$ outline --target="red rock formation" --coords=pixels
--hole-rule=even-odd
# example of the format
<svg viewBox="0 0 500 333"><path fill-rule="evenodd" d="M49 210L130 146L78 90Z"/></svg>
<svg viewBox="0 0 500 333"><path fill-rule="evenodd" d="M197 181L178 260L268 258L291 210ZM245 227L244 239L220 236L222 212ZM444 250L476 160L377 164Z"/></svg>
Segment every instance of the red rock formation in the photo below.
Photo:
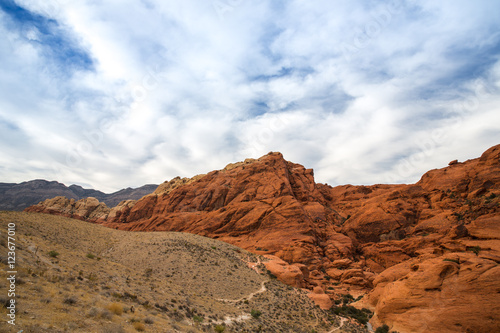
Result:
<svg viewBox="0 0 500 333"><path fill-rule="evenodd" d="M377 313L372 320L375 325L386 324L402 332L423 332L416 320L439 310L439 318L450 316L455 319L443 321L457 332L465 332L472 327L479 328L473 332L496 331L500 320L493 310L480 315L480 308L498 303L499 283L488 274L498 271L500 260L500 205L500 144L489 149L479 158L460 163L455 161L445 168L429 171L414 185L330 186L315 183L312 170L284 160L280 153L271 153L256 160L248 160L190 179L177 178L161 185L155 193L146 196L134 203L130 202L101 215L91 214L72 203L55 205L50 202L41 203L29 210L65 214L100 222L109 227L135 231L148 230L183 231L219 239L260 254L273 255L279 258L268 264L268 269L286 283L315 290L311 297L324 307L328 304L325 297L335 298L337 293L371 292L363 302ZM450 290L459 290L466 294L453 306ZM429 321L428 331L439 331L440 324ZM447 259L457 257L462 264L457 267ZM467 302L471 303L470 310L477 318L465 314ZM481 297L481 301L474 301L475 293ZM415 264L426 270L415 269ZM489 267L487 273L480 267ZM474 326L479 319L481 325Z"/></svg>
<svg viewBox="0 0 500 333"><path fill-rule="evenodd" d="M374 288L360 306L367 306L374 309L375 315L371 321L376 327L386 322L392 330L402 332L441 332L445 333L460 332L500 332L500 305L498 293L500 289L500 267L498 263L484 257L469 253L454 253L432 258L416 258L391 267L380 274L374 281Z"/></svg>
<svg viewBox="0 0 500 333"><path fill-rule="evenodd" d="M291 265L286 262L278 257L270 255L264 256L270 261L264 262L266 269L272 273L277 279L286 284L298 288L305 288L305 279L307 279L309 274L308 270L306 266L301 264L293 264Z"/></svg>
<svg viewBox="0 0 500 333"><path fill-rule="evenodd" d="M30 212L46 213L74 218L87 221L91 221L106 220L110 210L104 203L100 202L95 198L90 197L76 201L73 199L69 199L59 196L54 198L45 200L36 205L26 208L25 211Z"/></svg>

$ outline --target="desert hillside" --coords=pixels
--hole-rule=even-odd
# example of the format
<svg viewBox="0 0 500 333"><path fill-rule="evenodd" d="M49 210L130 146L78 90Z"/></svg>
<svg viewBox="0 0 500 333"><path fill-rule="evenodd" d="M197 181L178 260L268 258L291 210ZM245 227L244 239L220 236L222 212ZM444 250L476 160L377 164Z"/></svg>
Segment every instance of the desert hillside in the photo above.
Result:
<svg viewBox="0 0 500 333"><path fill-rule="evenodd" d="M273 259L266 267L282 281L290 285L315 291L317 304L326 309L339 302L347 292L355 297L366 295L356 306L370 308L375 314L370 322L376 327L387 325L396 332L487 332L500 331L500 305L498 298L500 265L500 144L487 150L478 158L462 162L452 160L447 167L426 172L417 183L408 185L336 186L315 183L313 170L285 160L281 153L270 153L258 159L250 159L189 179L176 178L159 186L155 192L137 201L124 201L112 209L103 207L95 198L75 202L63 197L57 197L31 207L27 211L62 215L102 224L111 228L133 231L181 231L217 239Z"/></svg>
<svg viewBox="0 0 500 333"><path fill-rule="evenodd" d="M354 320L347 321L314 305L306 291L290 287L278 281L269 274L262 263L266 259L226 243L192 234L173 232L126 232L63 217L30 213L0 212L0 229L7 230L8 223L14 223L16 231L16 299L17 313L15 331L8 328L5 304L10 301L6 294L1 296L1 332L86 332L285 332L365 332ZM7 260L6 238L1 236L1 288L6 290Z"/></svg>

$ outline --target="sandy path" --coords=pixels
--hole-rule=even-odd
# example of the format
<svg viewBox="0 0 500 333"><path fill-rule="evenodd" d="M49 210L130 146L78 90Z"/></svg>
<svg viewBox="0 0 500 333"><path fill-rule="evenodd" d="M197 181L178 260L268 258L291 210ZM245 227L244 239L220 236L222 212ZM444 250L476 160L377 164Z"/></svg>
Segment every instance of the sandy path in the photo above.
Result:
<svg viewBox="0 0 500 333"><path fill-rule="evenodd" d="M235 300L223 299L216 299L219 301L232 303L236 303L241 301L248 300L252 299L255 295L262 293L263 293L268 290L267 289L265 285L268 281L262 281L261 286L261 287L258 291L248 294L248 295L241 298Z"/></svg>
<svg viewBox="0 0 500 333"><path fill-rule="evenodd" d="M340 320L341 321L340 326L337 327L328 332L328 333L332 333L337 331L341 329L348 320L347 318L341 317Z"/></svg>

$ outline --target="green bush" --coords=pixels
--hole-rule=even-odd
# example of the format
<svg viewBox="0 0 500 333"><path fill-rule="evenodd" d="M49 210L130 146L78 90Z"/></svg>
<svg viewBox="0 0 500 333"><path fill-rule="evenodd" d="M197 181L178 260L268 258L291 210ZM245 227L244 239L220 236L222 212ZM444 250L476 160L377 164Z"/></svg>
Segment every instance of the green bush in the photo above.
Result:
<svg viewBox="0 0 500 333"><path fill-rule="evenodd" d="M443 259L443 261L447 261L452 262L459 264L460 264L460 263L459 259L452 259L447 258Z"/></svg>
<svg viewBox="0 0 500 333"><path fill-rule="evenodd" d="M222 325L216 325L214 328L215 332L221 333L225 331L225 327Z"/></svg>
<svg viewBox="0 0 500 333"><path fill-rule="evenodd" d="M56 251L52 250L48 252L48 255L51 257L55 258L60 254Z"/></svg>
<svg viewBox="0 0 500 333"><path fill-rule="evenodd" d="M252 317L256 319L260 317L262 313L260 312L262 311L252 309L250 313Z"/></svg>
<svg viewBox="0 0 500 333"><path fill-rule="evenodd" d="M94 259L95 257L95 255L91 253L87 253L86 257L90 259Z"/></svg>
<svg viewBox="0 0 500 333"><path fill-rule="evenodd" d="M372 314L369 310L364 308L360 310L352 306L347 305L343 305L338 307L334 308L333 312L337 315L341 315L345 317L350 317L355 319L362 324L365 326Z"/></svg>
<svg viewBox="0 0 500 333"><path fill-rule="evenodd" d="M466 249L467 251L471 251L476 254L476 256L478 255L481 250L481 247L479 246L474 246L472 247L467 247Z"/></svg>
<svg viewBox="0 0 500 333"><path fill-rule="evenodd" d="M389 332L389 328L388 325L384 324L383 326L377 328L375 332L376 333L387 333Z"/></svg>

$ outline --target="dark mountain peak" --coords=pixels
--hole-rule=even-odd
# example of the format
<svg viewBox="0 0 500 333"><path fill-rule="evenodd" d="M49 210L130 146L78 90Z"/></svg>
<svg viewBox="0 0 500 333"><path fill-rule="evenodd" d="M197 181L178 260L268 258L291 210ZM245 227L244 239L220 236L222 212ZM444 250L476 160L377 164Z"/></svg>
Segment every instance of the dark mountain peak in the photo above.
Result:
<svg viewBox="0 0 500 333"><path fill-rule="evenodd" d="M86 189L79 185L74 185L67 186L56 181L52 181L41 179L36 179L16 184L18 183L0 183L0 210L15 210L20 211L39 202L59 196L63 196L69 199L73 199L77 200L89 197L93 197L103 202L112 207L117 205L121 200L136 200L154 191L158 186L149 184L135 189L129 188L125 189L109 194L93 189Z"/></svg>

